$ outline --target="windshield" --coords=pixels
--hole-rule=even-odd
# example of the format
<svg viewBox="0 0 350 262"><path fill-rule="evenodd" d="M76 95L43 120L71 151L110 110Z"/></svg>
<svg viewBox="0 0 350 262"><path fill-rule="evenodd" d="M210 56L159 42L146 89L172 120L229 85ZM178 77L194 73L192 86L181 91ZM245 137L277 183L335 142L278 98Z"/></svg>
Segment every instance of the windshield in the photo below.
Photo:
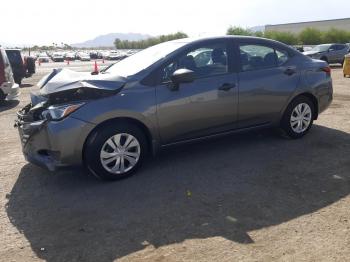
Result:
<svg viewBox="0 0 350 262"><path fill-rule="evenodd" d="M170 53L183 46L188 43L184 42L166 42L148 48L141 51L115 64L105 71L107 73L111 73L116 74L123 77L127 77L135 74L150 66L161 59L165 57Z"/></svg>
<svg viewBox="0 0 350 262"><path fill-rule="evenodd" d="M327 51L330 47L332 45L326 44L322 45L318 45L314 47L311 51L323 52Z"/></svg>

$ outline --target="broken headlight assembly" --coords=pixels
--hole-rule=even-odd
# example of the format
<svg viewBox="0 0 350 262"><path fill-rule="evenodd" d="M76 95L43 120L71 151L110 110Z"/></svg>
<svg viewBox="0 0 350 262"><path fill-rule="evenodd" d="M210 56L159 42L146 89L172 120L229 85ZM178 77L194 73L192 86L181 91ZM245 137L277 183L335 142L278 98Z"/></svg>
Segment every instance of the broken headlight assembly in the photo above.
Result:
<svg viewBox="0 0 350 262"><path fill-rule="evenodd" d="M86 103L78 103L76 104L54 105L50 106L45 110L42 112L42 116L44 119L57 121L60 120L61 120L77 110Z"/></svg>

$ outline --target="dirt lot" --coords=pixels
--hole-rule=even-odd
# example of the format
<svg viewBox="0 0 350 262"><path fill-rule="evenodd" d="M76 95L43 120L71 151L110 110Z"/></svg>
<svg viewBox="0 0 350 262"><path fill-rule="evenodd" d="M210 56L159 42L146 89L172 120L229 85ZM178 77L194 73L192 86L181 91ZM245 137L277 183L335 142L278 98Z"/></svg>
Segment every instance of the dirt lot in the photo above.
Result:
<svg viewBox="0 0 350 262"><path fill-rule="evenodd" d="M89 177L81 170L75 170L51 173L26 162L23 158L17 133L13 126L15 112L29 101L30 88L47 70L48 65L43 65L35 77L25 80L22 90L21 103L7 103L0 107L0 261L115 261L222 261L349 261L350 254L350 79L344 79L340 67L333 70L335 95L333 104L319 119L309 135L301 140L293 141L284 139L269 131L257 132L224 138L196 145L174 148L149 161L137 175L129 179L114 183L104 183ZM77 64L76 70L93 70L91 65L81 67Z"/></svg>

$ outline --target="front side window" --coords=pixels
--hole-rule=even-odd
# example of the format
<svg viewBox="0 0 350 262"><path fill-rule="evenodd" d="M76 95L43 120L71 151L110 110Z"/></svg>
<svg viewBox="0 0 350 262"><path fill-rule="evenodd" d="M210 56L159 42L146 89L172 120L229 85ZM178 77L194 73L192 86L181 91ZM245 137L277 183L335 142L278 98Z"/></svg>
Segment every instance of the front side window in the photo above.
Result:
<svg viewBox="0 0 350 262"><path fill-rule="evenodd" d="M241 44L240 47L240 53L242 68L243 71L248 71L264 69L280 66L287 62L289 58L288 52L284 50L275 50L274 48L262 45Z"/></svg>
<svg viewBox="0 0 350 262"><path fill-rule="evenodd" d="M226 45L223 43L219 44L214 44L208 45L194 49L179 57L165 66L162 71L162 82L166 82L170 81L170 77L176 70L185 68L193 71L197 78L208 77L228 73L228 66Z"/></svg>

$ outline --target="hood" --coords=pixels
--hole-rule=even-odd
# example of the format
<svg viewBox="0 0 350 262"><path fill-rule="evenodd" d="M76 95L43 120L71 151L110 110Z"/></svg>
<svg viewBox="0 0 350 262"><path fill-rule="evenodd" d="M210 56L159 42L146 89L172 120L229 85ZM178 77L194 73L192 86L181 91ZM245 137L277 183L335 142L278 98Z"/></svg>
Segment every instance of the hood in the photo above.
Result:
<svg viewBox="0 0 350 262"><path fill-rule="evenodd" d="M323 52L318 51L314 51L310 50L310 51L303 52L304 55L313 55L318 54Z"/></svg>
<svg viewBox="0 0 350 262"><path fill-rule="evenodd" d="M114 75L106 74L91 75L91 73L85 72L77 72L67 69L54 69L51 73L42 78L37 85L40 89L38 93L32 95L32 103L36 104L33 98L40 96L48 100L50 104L54 104L73 101L97 99L103 97L115 94L119 92L122 89L126 82L126 78Z"/></svg>

